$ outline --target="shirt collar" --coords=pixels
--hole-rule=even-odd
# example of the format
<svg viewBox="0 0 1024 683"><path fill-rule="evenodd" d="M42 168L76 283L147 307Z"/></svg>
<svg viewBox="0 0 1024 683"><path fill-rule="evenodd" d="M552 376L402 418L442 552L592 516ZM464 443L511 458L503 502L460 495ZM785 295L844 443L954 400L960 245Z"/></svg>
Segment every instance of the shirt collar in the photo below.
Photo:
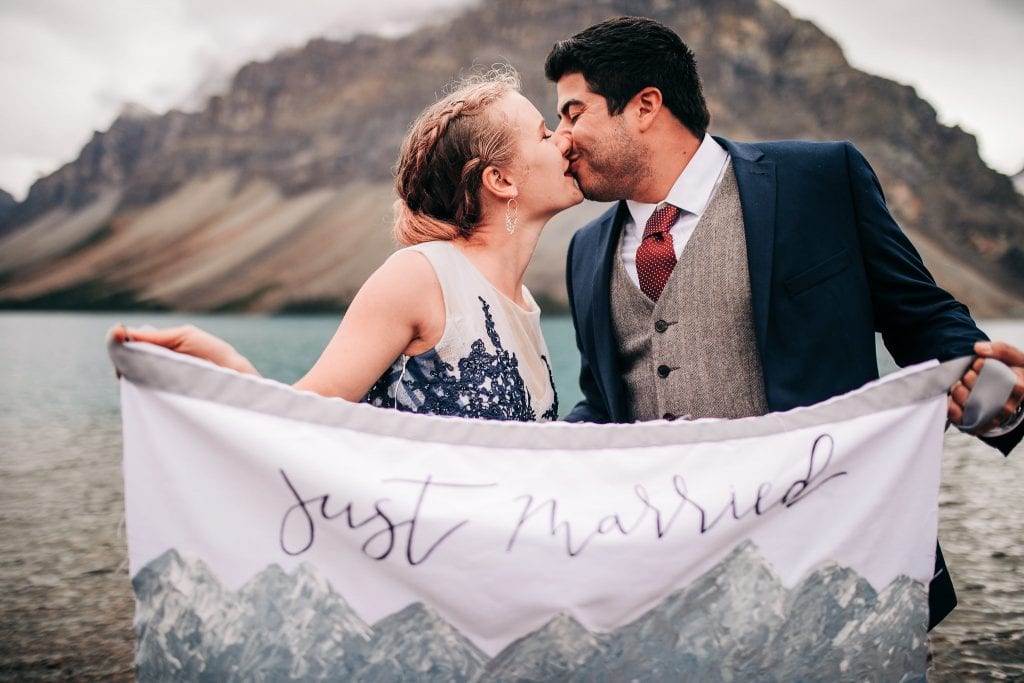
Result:
<svg viewBox="0 0 1024 683"><path fill-rule="evenodd" d="M729 154L706 132L698 149L675 182L663 202L671 204L686 212L699 217L707 206L729 160ZM626 204L633 220L633 225L641 230L655 210L662 202L652 204L627 200Z"/></svg>

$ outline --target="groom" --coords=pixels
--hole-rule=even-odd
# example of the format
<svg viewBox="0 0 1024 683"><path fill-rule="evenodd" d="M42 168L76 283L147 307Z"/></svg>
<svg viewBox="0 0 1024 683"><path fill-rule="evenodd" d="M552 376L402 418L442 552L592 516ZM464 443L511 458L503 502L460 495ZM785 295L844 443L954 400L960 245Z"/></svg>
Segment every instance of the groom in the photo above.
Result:
<svg viewBox="0 0 1024 683"><path fill-rule="evenodd" d="M1011 367L1019 380L1001 414L981 431L984 439L1007 454L1024 434L1020 404L1024 395L1024 353L1008 344L987 342L964 306L938 287L886 207L879 183L865 158L849 143L780 142L745 144L707 135L709 117L692 53L673 31L650 19L622 17L595 25L554 46L545 64L546 76L558 85L559 133L571 137L570 167L586 198L619 203L575 234L569 247L567 274L569 299L582 361L580 382L584 397L567 418L572 421L621 422L658 419L753 416L812 404L859 387L878 376L873 332L878 330L899 365L970 355L999 359ZM955 594L939 552L929 597L931 628L954 608ZM957 424L982 362L978 361L951 390L949 418Z"/></svg>

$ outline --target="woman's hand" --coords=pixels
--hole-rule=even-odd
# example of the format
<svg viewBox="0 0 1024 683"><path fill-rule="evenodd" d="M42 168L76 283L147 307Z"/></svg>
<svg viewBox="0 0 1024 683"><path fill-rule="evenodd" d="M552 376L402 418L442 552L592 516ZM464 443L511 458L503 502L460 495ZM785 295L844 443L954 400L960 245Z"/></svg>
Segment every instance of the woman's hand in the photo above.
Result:
<svg viewBox="0 0 1024 683"><path fill-rule="evenodd" d="M337 331L313 367L293 387L354 402L361 400L373 385L399 356L420 354L434 347L442 337L447 322L442 290L430 262L421 253L400 251L390 257L363 285L348 308ZM243 373L258 374L252 364L225 341L191 325L162 329L114 327L108 336L116 342L133 341L149 342L180 353L188 354Z"/></svg>
<svg viewBox="0 0 1024 683"><path fill-rule="evenodd" d="M117 342L140 341L162 346L176 352L189 355L209 361L217 365L247 374L259 374L250 361L239 353L227 342L192 325L163 329L137 328L127 328L123 324L111 329L110 337Z"/></svg>

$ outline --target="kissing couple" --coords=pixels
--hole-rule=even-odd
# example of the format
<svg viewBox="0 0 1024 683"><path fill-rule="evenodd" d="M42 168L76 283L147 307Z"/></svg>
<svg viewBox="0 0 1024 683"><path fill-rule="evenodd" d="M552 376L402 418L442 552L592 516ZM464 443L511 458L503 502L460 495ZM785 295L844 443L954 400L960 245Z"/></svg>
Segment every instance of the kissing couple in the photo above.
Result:
<svg viewBox="0 0 1024 683"><path fill-rule="evenodd" d="M544 70L557 89L559 122L554 132L520 91L515 72L507 68L471 78L419 114L403 143L396 168L395 236L402 247L363 284L317 363L294 386L318 393L405 411L462 417L527 421L555 419L559 414L547 348L539 324L540 310L522 281L544 226L557 213L586 199L617 203L574 235L567 255L567 287L581 361L582 400L566 416L571 421L622 422L686 418L739 418L810 405L856 388L878 377L874 335L877 330L899 365L975 354L976 362L950 390L948 417L956 425L986 357L1000 360L1012 369L1018 381L1000 414L976 433L1006 454L1024 436L1024 352L1004 342L989 342L963 305L937 285L885 204L880 184L865 158L849 142L738 142L708 135L710 119L693 53L673 30L651 19L624 16L597 24L553 45ZM228 343L191 326L160 330L118 328L114 338L150 342L250 374L257 370ZM947 572L939 572L929 594L932 626L956 603Z"/></svg>

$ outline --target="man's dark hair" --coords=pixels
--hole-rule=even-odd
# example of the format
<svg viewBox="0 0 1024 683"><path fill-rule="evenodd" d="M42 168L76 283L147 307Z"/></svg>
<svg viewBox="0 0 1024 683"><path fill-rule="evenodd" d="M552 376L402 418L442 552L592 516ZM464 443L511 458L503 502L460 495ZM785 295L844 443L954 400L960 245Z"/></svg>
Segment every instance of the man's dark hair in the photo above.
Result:
<svg viewBox="0 0 1024 683"><path fill-rule="evenodd" d="M645 87L652 86L661 90L664 104L683 125L699 138L703 137L710 120L693 53L675 32L657 21L640 17L620 17L596 24L554 45L545 62L545 74L549 80L556 82L567 74L580 73L592 91L604 97L611 115L619 115L633 96Z"/></svg>

